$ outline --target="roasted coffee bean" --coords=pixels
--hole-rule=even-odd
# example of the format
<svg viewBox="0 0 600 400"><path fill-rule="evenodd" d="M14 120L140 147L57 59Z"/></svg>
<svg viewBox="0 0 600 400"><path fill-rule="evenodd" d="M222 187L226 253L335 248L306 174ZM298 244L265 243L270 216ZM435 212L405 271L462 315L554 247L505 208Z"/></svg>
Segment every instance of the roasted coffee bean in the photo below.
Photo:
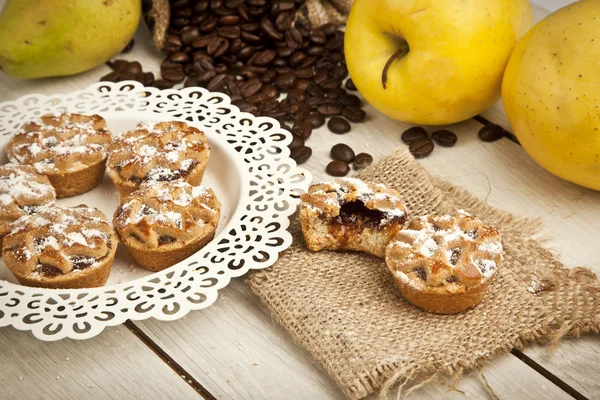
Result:
<svg viewBox="0 0 600 400"><path fill-rule="evenodd" d="M109 66L115 71L119 72L123 70L129 63L127 60L118 59L114 61L110 63L109 62Z"/></svg>
<svg viewBox="0 0 600 400"><path fill-rule="evenodd" d="M505 133L504 129L500 126L495 124L488 124L483 127L479 130L478 135L481 140L485 142L491 142L496 141L504 137Z"/></svg>
<svg viewBox="0 0 600 400"><path fill-rule="evenodd" d="M161 70L166 69L174 69L172 68L180 69L182 68L181 64L172 62L167 57L161 64Z"/></svg>
<svg viewBox="0 0 600 400"><path fill-rule="evenodd" d="M137 80L137 78L140 73L136 74L133 74L125 72L121 72L119 76L119 81L136 80Z"/></svg>
<svg viewBox="0 0 600 400"><path fill-rule="evenodd" d="M240 90L241 94L244 98L247 98L259 92L262 88L262 83L259 79L255 78L244 83L240 86Z"/></svg>
<svg viewBox="0 0 600 400"><path fill-rule="evenodd" d="M246 1L244 0L225 0L225 3L224 3L227 8L234 9L241 5ZM200 11L198 10L195 11L199 13L205 10Z"/></svg>
<svg viewBox="0 0 600 400"><path fill-rule="evenodd" d="M328 23L321 26L321 30L328 36L331 36L335 34L337 30L337 26L335 24L331 23Z"/></svg>
<svg viewBox="0 0 600 400"><path fill-rule="evenodd" d="M309 36L311 42L318 44L325 44L327 40L326 37L325 33L320 29L319 28L315 28L310 31Z"/></svg>
<svg viewBox="0 0 600 400"><path fill-rule="evenodd" d="M289 11L293 10L295 6L293 1L288 1L285 0L277 2L277 3L281 12Z"/></svg>
<svg viewBox="0 0 600 400"><path fill-rule="evenodd" d="M186 26L181 30L180 37L181 43L184 45L191 45L194 39L200 36L200 32L198 28L199 27L191 26ZM214 22L216 27L216 19Z"/></svg>
<svg viewBox="0 0 600 400"><path fill-rule="evenodd" d="M276 56L276 52L272 50L264 50L256 53L248 60L248 64L251 65L263 66L267 66L272 63Z"/></svg>
<svg viewBox="0 0 600 400"><path fill-rule="evenodd" d="M288 61L290 66L294 68L300 65L306 58L306 54L305 54L301 52L296 52L290 56Z"/></svg>
<svg viewBox="0 0 600 400"><path fill-rule="evenodd" d="M182 52L178 52L173 54L169 57L169 60L174 63L185 63L191 60L188 54Z"/></svg>
<svg viewBox="0 0 600 400"><path fill-rule="evenodd" d="M141 72L142 72L142 68L140 63L136 61L127 64L121 71L121 72L129 74L136 75Z"/></svg>
<svg viewBox="0 0 600 400"><path fill-rule="evenodd" d="M308 116L306 120L306 122L310 124L313 128L313 129L317 129L325 124L325 118L321 113L317 112L311 112Z"/></svg>
<svg viewBox="0 0 600 400"><path fill-rule="evenodd" d="M452 132L448 130L440 130L432 132L432 139L439 145L445 147L450 147L454 146L457 141L457 135Z"/></svg>
<svg viewBox="0 0 600 400"><path fill-rule="evenodd" d="M324 53L325 49L323 46L311 46L306 49L307 54L308 54L312 56L320 56Z"/></svg>
<svg viewBox="0 0 600 400"><path fill-rule="evenodd" d="M339 98L339 102L343 105L347 107L360 107L361 105L361 101L359 97L350 93Z"/></svg>
<svg viewBox="0 0 600 400"><path fill-rule="evenodd" d="M183 81L185 77L185 75L182 69L172 68L174 69L167 69L161 70L161 74L162 78L171 82L175 83L179 83Z"/></svg>
<svg viewBox="0 0 600 400"><path fill-rule="evenodd" d="M184 87L186 87L199 86L197 78L191 77L193 78L190 78L186 79L184 83Z"/></svg>
<svg viewBox="0 0 600 400"><path fill-rule="evenodd" d="M301 47L303 42L303 39L301 34L298 30L298 29L292 27L286 31L285 31L284 35L286 43L290 48L297 49Z"/></svg>
<svg viewBox="0 0 600 400"><path fill-rule="evenodd" d="M342 116L349 120L349 121L357 123L360 122L364 121L366 117L366 112L361 109L357 107L347 107L342 110Z"/></svg>
<svg viewBox="0 0 600 400"><path fill-rule="evenodd" d="M120 72L118 71L113 71L105 75L100 78L100 81L109 82L118 82L120 78Z"/></svg>
<svg viewBox="0 0 600 400"><path fill-rule="evenodd" d="M282 91L286 91L291 89L294 88L296 82L296 78L294 74L290 72L279 75L275 80L275 86Z"/></svg>
<svg viewBox="0 0 600 400"><path fill-rule="evenodd" d="M333 116L340 115L343 109L343 106L337 103L325 103L317 106L317 111L325 116ZM339 120L341 120L345 123L349 125L345 120L341 118L337 118L336 126L341 126ZM331 119L330 122L331 124Z"/></svg>
<svg viewBox="0 0 600 400"><path fill-rule="evenodd" d="M219 20L215 17L213 18L209 18L201 24L198 28L200 32L205 33L210 33L214 31L217 25L218 21ZM184 44L188 44L185 41L184 42ZM183 42L183 37L182 40Z"/></svg>
<svg viewBox="0 0 600 400"><path fill-rule="evenodd" d="M275 111L279 111L279 103L276 99L273 99L264 101L260 104L260 108L262 112L267 113Z"/></svg>
<svg viewBox="0 0 600 400"><path fill-rule="evenodd" d="M209 71L200 72L196 78L199 83L204 85L214 78L217 74L214 70L207 70Z"/></svg>
<svg viewBox="0 0 600 400"><path fill-rule="evenodd" d="M269 19L265 19L261 21L260 27L264 35L268 38L274 41L279 41L283 40L284 36L275 26Z"/></svg>
<svg viewBox="0 0 600 400"><path fill-rule="evenodd" d="M240 19L240 17L236 15L226 15L219 18L219 24L223 25L224 26L233 26L239 23Z"/></svg>
<svg viewBox="0 0 600 400"><path fill-rule="evenodd" d="M344 89L338 88L337 87L328 91L325 95L328 99L337 99L347 94L347 93Z"/></svg>
<svg viewBox="0 0 600 400"><path fill-rule="evenodd" d="M218 35L226 39L232 40L240 37L241 32L239 27L235 26L227 26L219 28L217 30Z"/></svg>
<svg viewBox="0 0 600 400"><path fill-rule="evenodd" d="M319 84L323 89L329 90L340 87L341 83L338 79L330 78L323 81Z"/></svg>
<svg viewBox="0 0 600 400"><path fill-rule="evenodd" d="M219 74L214 76L209 82L207 86L208 91L213 91L218 87L222 85L226 78L226 76L223 72Z"/></svg>
<svg viewBox="0 0 600 400"><path fill-rule="evenodd" d="M284 47L281 47L276 50L277 54L278 57L282 58L286 58L290 56L290 55L294 53L294 49L290 48L286 46L282 46Z"/></svg>
<svg viewBox="0 0 600 400"><path fill-rule="evenodd" d="M340 177L345 176L349 173L350 169L349 165L345 162L340 160L334 160L329 163L326 168L326 172L330 175L336 177Z"/></svg>
<svg viewBox="0 0 600 400"><path fill-rule="evenodd" d="M312 150L310 147L304 146L300 146L302 147L298 147L291 150L290 155L291 158L296 161L297 164L301 164L308 160L312 154Z"/></svg>
<svg viewBox="0 0 600 400"><path fill-rule="evenodd" d="M156 88L161 89L168 89L173 87L174 85L174 83L163 79L157 79L159 80L155 80L154 85Z"/></svg>
<svg viewBox="0 0 600 400"><path fill-rule="evenodd" d="M314 74L313 74L312 70L308 69L298 69L294 71L294 74L297 78L302 79L310 79L312 78Z"/></svg>
<svg viewBox="0 0 600 400"><path fill-rule="evenodd" d="M292 25L294 18L292 14L284 12L281 12L277 17L275 21L275 25L278 30L282 32L286 32Z"/></svg>
<svg viewBox="0 0 600 400"><path fill-rule="evenodd" d="M229 46L228 53L229 54L237 56L240 52L243 46L243 42L240 38L236 38L231 41Z"/></svg>
<svg viewBox="0 0 600 400"><path fill-rule="evenodd" d="M345 85L346 89L350 90L355 91L357 90L356 85L355 87L354 83L350 77L346 82Z"/></svg>
<svg viewBox="0 0 600 400"><path fill-rule="evenodd" d="M302 147L305 145L305 140L295 135L292 135L292 141L288 146L291 150L294 149Z"/></svg>
<svg viewBox="0 0 600 400"><path fill-rule="evenodd" d="M372 164L373 160L373 158L370 154L366 153L360 153L355 157L354 162L354 168L355 170L359 170L363 169Z"/></svg>
<svg viewBox="0 0 600 400"><path fill-rule="evenodd" d="M252 19L249 14L248 6L244 4L242 4L237 7L237 13L243 21L247 22L252 20Z"/></svg>
<svg viewBox="0 0 600 400"><path fill-rule="evenodd" d="M331 73L333 77L339 80L341 80L345 79L348 75L348 71L346 67L342 65L338 65L333 68Z"/></svg>
<svg viewBox="0 0 600 400"><path fill-rule="evenodd" d="M216 10L222 7L223 3L223 1L221 0L211 0L210 3L210 7L212 10Z"/></svg>
<svg viewBox="0 0 600 400"><path fill-rule="evenodd" d="M277 75L276 71L271 69L262 75L261 80L262 82L266 84L272 84L277 76Z"/></svg>
<svg viewBox="0 0 600 400"><path fill-rule="evenodd" d="M207 46L207 51L210 56L217 58L223 55L227 51L229 47L229 43L227 39L220 37L213 37L209 42Z"/></svg>
<svg viewBox="0 0 600 400"><path fill-rule="evenodd" d="M355 158L355 154L351 147L345 144L340 143L333 146L330 151L330 156L335 160L339 160L343 161L347 163L351 163Z"/></svg>
<svg viewBox="0 0 600 400"><path fill-rule="evenodd" d="M134 39L131 39L127 45L121 51L122 54L124 54L128 53L133 49L134 45Z"/></svg>
<svg viewBox="0 0 600 400"><path fill-rule="evenodd" d="M273 60L273 66L276 67L286 67L287 65L287 61L284 59L281 58L277 58Z"/></svg>
<svg viewBox="0 0 600 400"><path fill-rule="evenodd" d="M404 143L409 144L414 141L418 140L427 139L428 135L425 129L421 127L416 126L410 128L403 132L401 139Z"/></svg>
<svg viewBox="0 0 600 400"><path fill-rule="evenodd" d="M262 102L271 99L263 92L261 92L247 98L248 101L252 103L260 103Z"/></svg>
<svg viewBox="0 0 600 400"><path fill-rule="evenodd" d="M319 97L324 95L325 94L325 90L320 87L312 82L311 82L307 88L306 87L306 92L312 96Z"/></svg>
<svg viewBox="0 0 600 400"><path fill-rule="evenodd" d="M337 134L344 134L350 131L351 127L349 122L343 118L335 116L336 117L333 117L329 120L327 125L330 131Z"/></svg>
<svg viewBox="0 0 600 400"><path fill-rule="evenodd" d="M409 150L414 157L418 159L426 157L431 154L435 147L433 142L429 139L417 139L419 140L412 141L409 146Z"/></svg>
<svg viewBox="0 0 600 400"><path fill-rule="evenodd" d="M261 67L252 65L247 67L248 70L255 73L260 76L261 76L268 72L269 70L265 67Z"/></svg>
<svg viewBox="0 0 600 400"><path fill-rule="evenodd" d="M267 7L266 6L260 7L256 7L250 6L248 9L248 14L252 17L260 17L264 15L267 11Z"/></svg>
<svg viewBox="0 0 600 400"><path fill-rule="evenodd" d="M331 52L341 50L343 47L343 43L337 36L330 39L328 40L325 45L325 49Z"/></svg>
<svg viewBox="0 0 600 400"><path fill-rule="evenodd" d="M310 68L314 66L316 62L317 58L313 56L309 56L307 57L306 57L298 67L298 68L302 69L306 68Z"/></svg>
<svg viewBox="0 0 600 400"><path fill-rule="evenodd" d="M195 49L203 49L207 47L209 42L212 38L213 37L207 36L200 36L202 37L195 38L192 43L192 47Z"/></svg>
<svg viewBox="0 0 600 400"><path fill-rule="evenodd" d="M179 36L174 34L170 34L166 36L166 42L169 46L170 45L175 48L179 48L179 47L183 46L183 44Z"/></svg>
<svg viewBox="0 0 600 400"><path fill-rule="evenodd" d="M147 87L151 86L154 84L155 78L154 74L151 72L147 72L145 73L141 73L143 74L143 78L142 83Z"/></svg>
<svg viewBox="0 0 600 400"><path fill-rule="evenodd" d="M313 79L314 82L320 85L322 82L329 78L329 71L322 69L318 69L315 73Z"/></svg>
<svg viewBox="0 0 600 400"><path fill-rule="evenodd" d="M273 99L277 99L279 96L280 95L280 91L274 86L263 86L262 91L266 96Z"/></svg>
<svg viewBox="0 0 600 400"><path fill-rule="evenodd" d="M299 89L304 91L311 83L309 80L303 79L298 79L296 82L295 88Z"/></svg>
<svg viewBox="0 0 600 400"><path fill-rule="evenodd" d="M307 139L312 133L312 126L304 121L296 121L292 127L292 128L291 132L295 135L300 137L304 139Z"/></svg>
<svg viewBox="0 0 600 400"><path fill-rule="evenodd" d="M248 47L243 47L239 52L237 56L239 60L248 60L256 51L257 50L253 47L247 46Z"/></svg>
<svg viewBox="0 0 600 400"><path fill-rule="evenodd" d="M253 33L257 33L260 29L260 24L255 22L251 22L253 23L246 23L241 25L241 30L245 32Z"/></svg>
<svg viewBox="0 0 600 400"><path fill-rule="evenodd" d="M260 44L261 42L261 38L258 36L252 33L244 31L242 31L241 36L242 39L246 42L252 44Z"/></svg>

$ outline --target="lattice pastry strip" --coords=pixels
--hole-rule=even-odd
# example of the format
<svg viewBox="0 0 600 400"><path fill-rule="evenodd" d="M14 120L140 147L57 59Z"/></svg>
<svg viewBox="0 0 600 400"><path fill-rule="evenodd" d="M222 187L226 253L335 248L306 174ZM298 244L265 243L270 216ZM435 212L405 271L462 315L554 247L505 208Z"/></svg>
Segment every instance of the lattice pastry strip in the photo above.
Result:
<svg viewBox="0 0 600 400"><path fill-rule="evenodd" d="M388 264L418 286L424 285L433 287L446 285L456 282L466 287L478 285L495 275L497 265L502 258L502 247L500 234L494 227L482 225L481 221L463 212L460 212L453 216L427 216L414 219L405 230L398 232L393 241L389 244L387 254Z"/></svg>
<svg viewBox="0 0 600 400"><path fill-rule="evenodd" d="M116 238L113 230L103 214L99 210L85 206L81 206L69 208L53 206L41 209L37 214L25 216L14 222L11 233L5 237L3 247L3 257L12 271L24 276L35 274L51 276L68 273L102 264L107 257L112 257L116 248Z"/></svg>
<svg viewBox="0 0 600 400"><path fill-rule="evenodd" d="M111 136L107 129L105 120L97 114L89 116L72 113L42 115L38 120L26 123L12 138L7 148L7 154L12 162L20 164L32 165L39 173L64 173L78 170L98 163L106 158L106 152L111 140Z"/></svg>

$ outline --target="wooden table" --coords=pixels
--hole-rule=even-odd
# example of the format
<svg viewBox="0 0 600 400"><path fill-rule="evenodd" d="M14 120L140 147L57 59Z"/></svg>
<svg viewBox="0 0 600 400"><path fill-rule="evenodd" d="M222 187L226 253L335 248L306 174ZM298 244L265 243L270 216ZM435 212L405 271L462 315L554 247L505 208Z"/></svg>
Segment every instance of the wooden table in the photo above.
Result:
<svg viewBox="0 0 600 400"><path fill-rule="evenodd" d="M217 303L205 310L191 313L174 323L149 320L106 329L99 337L85 341L40 342L31 335L11 328L0 329L0 397L13 399L48 398L138 399L145 398L167 399L231 398L242 399L340 399L345 398L321 367L309 358L272 319L269 313L241 278L219 292ZM421 163L431 174L450 181L487 200L489 204L521 215L541 218L548 232L554 234L547 243L570 266L585 265L600 273L600 249L596 224L600 215L600 193L578 187L553 176L536 165L518 145L507 139L492 143L482 143L475 135L481 125L479 120L472 119L451 127L459 136L458 144L452 149L439 148ZM600 336L588 335L577 339L567 339L551 354L539 345L507 354L486 365L481 372L495 393L502 399L537 399L600 398ZM337 142L345 142L357 150L369 152L379 159L401 145L400 133L409 126L388 119L367 106L368 122L357 126L346 136L332 135L324 127L315 132L308 143L314 150L314 155L305 165L315 176L316 180L327 179L323 166L329 162L328 150ZM0 101L11 100L28 93L61 93L83 88L108 72L108 67L102 66L79 76L20 82L0 74ZM151 47L149 34L144 26L137 31L135 50L123 58L140 60L145 68L158 72L160 54ZM463 395L438 384L430 384L410 395L412 399L463 399ZM471 373L457 386L469 398L487 398L487 393L480 373ZM537 20L570 0L536 0L546 8L536 7ZM481 115L485 118L510 128L500 104Z"/></svg>

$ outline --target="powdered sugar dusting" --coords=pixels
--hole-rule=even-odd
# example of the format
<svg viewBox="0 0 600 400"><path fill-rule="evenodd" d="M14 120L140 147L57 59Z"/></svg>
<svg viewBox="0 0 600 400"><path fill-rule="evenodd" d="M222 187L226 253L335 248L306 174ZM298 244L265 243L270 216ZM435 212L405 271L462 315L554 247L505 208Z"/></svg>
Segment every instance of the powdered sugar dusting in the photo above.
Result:
<svg viewBox="0 0 600 400"><path fill-rule="evenodd" d="M54 189L47 180L29 171L27 167L9 164L4 166L0 167L0 204L4 206L8 206L21 200L27 205L36 207L54 204L55 194Z"/></svg>

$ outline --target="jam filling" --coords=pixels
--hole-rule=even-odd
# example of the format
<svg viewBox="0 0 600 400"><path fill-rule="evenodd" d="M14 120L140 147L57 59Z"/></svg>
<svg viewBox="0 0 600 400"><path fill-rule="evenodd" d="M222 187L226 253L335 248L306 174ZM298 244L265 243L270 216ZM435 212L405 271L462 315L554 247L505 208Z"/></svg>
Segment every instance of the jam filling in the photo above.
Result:
<svg viewBox="0 0 600 400"><path fill-rule="evenodd" d="M158 241L159 245L163 245L175 242L177 240L174 237L166 235L163 235L159 237Z"/></svg>
<svg viewBox="0 0 600 400"><path fill-rule="evenodd" d="M356 226L359 231L361 231L366 228L377 229L381 227L381 223L385 218L384 212L367 208L362 201L354 201L343 204L340 208L340 211L338 216L334 218L332 222L339 225L351 225ZM396 217L388 222L395 222Z"/></svg>

